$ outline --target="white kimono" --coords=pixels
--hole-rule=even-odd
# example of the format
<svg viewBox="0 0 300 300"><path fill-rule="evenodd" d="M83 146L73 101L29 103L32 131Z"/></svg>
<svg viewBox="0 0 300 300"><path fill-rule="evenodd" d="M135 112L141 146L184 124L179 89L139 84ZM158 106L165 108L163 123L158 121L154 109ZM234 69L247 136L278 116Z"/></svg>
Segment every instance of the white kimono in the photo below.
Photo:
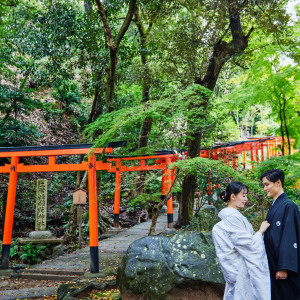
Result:
<svg viewBox="0 0 300 300"><path fill-rule="evenodd" d="M271 300L270 279L269 268L262 234L260 232L254 233L252 226L244 216L236 208L227 207L220 211L218 217L222 220L216 224L212 231L212 235L217 255L226 283L225 291L223 300Z"/></svg>

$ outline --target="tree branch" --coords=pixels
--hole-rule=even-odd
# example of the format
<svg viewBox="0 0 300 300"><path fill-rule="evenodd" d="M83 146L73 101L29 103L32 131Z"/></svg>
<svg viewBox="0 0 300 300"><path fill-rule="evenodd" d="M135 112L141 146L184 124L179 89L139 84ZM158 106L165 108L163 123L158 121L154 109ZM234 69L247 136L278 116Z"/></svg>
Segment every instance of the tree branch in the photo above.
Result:
<svg viewBox="0 0 300 300"><path fill-rule="evenodd" d="M103 6L101 1L99 0L95 0L96 4L98 8L98 11L102 20L103 25L105 34L106 41L109 48L114 48L115 46L112 37L111 30L108 23L106 13Z"/></svg>
<svg viewBox="0 0 300 300"><path fill-rule="evenodd" d="M129 4L129 8L125 19L120 29L118 34L117 35L115 42L115 46L118 48L119 45L128 28L130 24L135 10L136 2L138 0L131 0ZM98 1L100 0L95 0Z"/></svg>
<svg viewBox="0 0 300 300"><path fill-rule="evenodd" d="M250 69L247 67L245 67L240 64L241 63L236 62L234 58L233 59L234 64L245 70Z"/></svg>

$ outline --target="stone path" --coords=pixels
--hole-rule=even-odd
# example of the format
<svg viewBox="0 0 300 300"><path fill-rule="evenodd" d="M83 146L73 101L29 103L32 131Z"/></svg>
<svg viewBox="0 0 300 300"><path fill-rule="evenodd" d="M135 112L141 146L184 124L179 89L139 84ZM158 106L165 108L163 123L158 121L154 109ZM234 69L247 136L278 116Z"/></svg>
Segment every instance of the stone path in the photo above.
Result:
<svg viewBox="0 0 300 300"><path fill-rule="evenodd" d="M100 273L102 270L101 266L105 264L115 264L120 261L123 255L126 251L128 247L132 242L148 235L151 223L151 219L149 221L138 224L131 228L123 231L106 239L99 241L99 263ZM33 266L34 269L53 270L65 270L66 272L74 270L80 270L88 272L90 267L90 250L88 246L87 248L80 249L72 253L61 256L54 259L44 261L43 263ZM57 287L32 288L15 290L5 290L1 291L1 285L0 287L0 300L8 300L23 299L33 297L42 297L44 295L55 295ZM167 214L163 214L158 217L156 228L156 235L167 230ZM174 208L174 220L177 220L178 211Z"/></svg>
<svg viewBox="0 0 300 300"><path fill-rule="evenodd" d="M129 229L127 229L109 238L99 241L99 248L100 264L101 262L101 257L102 255L106 256L111 253L122 254L126 251L128 247L132 242L148 235L151 223L151 219L149 221L138 224ZM70 254L67 254L54 259L45 261L41 264L33 266L34 268L47 269L54 269L77 270L84 270L88 271L90 266L90 247L85 247L87 248L80 249ZM166 230L167 230L167 214L163 214L158 217L156 228L156 234L158 234ZM177 220L178 211L174 209L174 220Z"/></svg>

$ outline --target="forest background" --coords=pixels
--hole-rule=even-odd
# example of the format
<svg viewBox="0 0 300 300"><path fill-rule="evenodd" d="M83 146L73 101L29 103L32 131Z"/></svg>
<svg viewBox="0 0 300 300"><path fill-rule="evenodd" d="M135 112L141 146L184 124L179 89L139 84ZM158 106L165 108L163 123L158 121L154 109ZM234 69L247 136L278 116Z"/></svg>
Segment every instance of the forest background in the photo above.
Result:
<svg viewBox="0 0 300 300"><path fill-rule="evenodd" d="M0 147L62 144L92 143L98 147L104 147L108 142L127 140L127 146L113 150L116 155L129 155L150 154L157 150L165 149L177 151L187 150L189 159L177 164L178 173L174 190L180 206L178 226L201 230L210 229L217 217L208 212L194 212L195 191L197 192L202 206L208 201L218 208L222 206L215 195L226 186L229 179L241 180L250 186L250 204L246 211L247 216L257 222L263 217L260 212L269 205L258 180L260 172L270 167L280 167L287 173L287 193L299 205L299 148L300 144L299 117L299 8L295 1L225 0L72 0L0 0ZM65 236L66 241L76 240L76 210L72 203L72 192L79 186L84 187L86 182L84 174L63 172L42 174L21 174L18 179L15 227L20 228L20 235L34 226L35 182L37 178L48 178L49 185L48 226L54 234ZM218 162L199 158L201 146L208 148L217 143L240 140L268 135L279 135L287 140L281 157L271 159L248 170L234 170ZM161 174L156 172L138 174L126 173L122 179L122 204L133 219L141 209L149 208L160 199ZM114 174L99 171L98 178L99 220L102 233L109 223L114 192ZM3 225L5 194L9 176L1 173L1 216ZM208 194L207 173L216 188L212 196ZM84 218L85 233L88 234L88 216L86 211ZM78 162L86 157L73 157L64 159ZM26 158L23 163L36 163L37 159ZM291 156L291 144L297 150ZM10 162L2 159L1 164Z"/></svg>

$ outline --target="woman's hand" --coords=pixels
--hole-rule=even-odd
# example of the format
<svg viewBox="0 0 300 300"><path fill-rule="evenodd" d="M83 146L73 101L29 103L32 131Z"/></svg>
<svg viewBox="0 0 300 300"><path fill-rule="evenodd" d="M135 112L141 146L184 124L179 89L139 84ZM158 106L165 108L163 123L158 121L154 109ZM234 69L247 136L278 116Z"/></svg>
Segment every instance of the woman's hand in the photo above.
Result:
<svg viewBox="0 0 300 300"><path fill-rule="evenodd" d="M263 221L260 227L259 232L261 232L262 236L266 230L270 227L270 223L269 225L268 221Z"/></svg>

